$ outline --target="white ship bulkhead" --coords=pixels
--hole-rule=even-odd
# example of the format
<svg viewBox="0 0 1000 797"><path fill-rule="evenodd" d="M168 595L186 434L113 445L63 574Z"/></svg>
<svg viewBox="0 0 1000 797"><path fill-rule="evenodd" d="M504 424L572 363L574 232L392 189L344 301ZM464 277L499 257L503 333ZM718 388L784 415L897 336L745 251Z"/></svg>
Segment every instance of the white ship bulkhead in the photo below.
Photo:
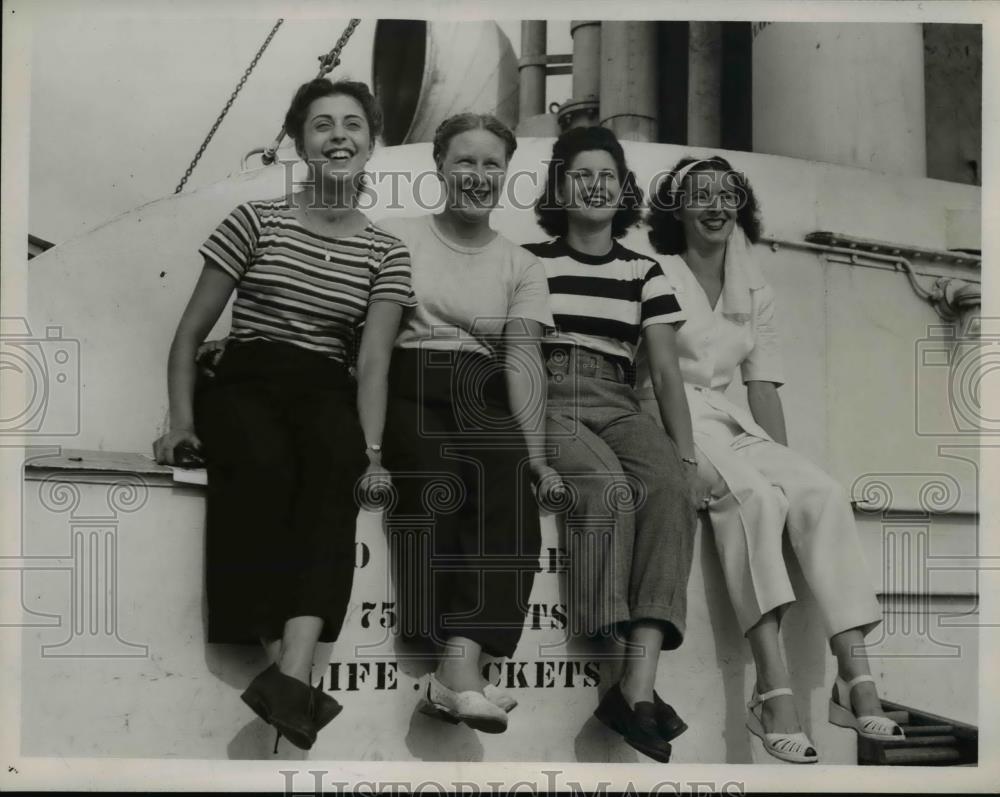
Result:
<svg viewBox="0 0 1000 797"><path fill-rule="evenodd" d="M44 441L69 449L57 457L31 454L22 494L27 570L3 578L20 578L24 609L21 742L24 755L214 758L267 758L273 736L236 698L264 661L258 649L205 644L203 590L204 488L175 482L167 470L143 461L166 416L166 360L171 337L202 265L196 249L238 202L283 193L288 170L280 163L144 205L32 259L29 269L29 320L32 332L56 326L79 362L80 395L52 396L46 423L58 433ZM765 277L774 288L788 381L782 389L791 445L830 472L859 502L857 518L872 581L885 611L885 623L869 639L873 673L884 698L977 724L978 586L976 570L945 567L978 551L977 436L954 402L974 376L948 364L974 351L914 290L903 271L875 261L839 262L805 248L761 243L755 248ZM588 642L567 638L565 599L557 569L561 544L558 518L544 515L541 564L521 645L511 661L494 664L488 672L520 700L505 734L486 736L415 713L417 681L428 665L409 660L391 632L394 599L380 514L361 513L358 523L358 561L351 607L326 671L325 686L346 708L309 754L315 760L645 761L593 717L601 652ZM778 155L625 140L626 154L644 189L683 155L721 153L748 176L760 199L767 237L798 243L817 229L940 251L955 246L964 221L980 217L980 188L925 178L915 166L918 144L899 146L877 168L859 168L862 156L821 158L821 151L790 152L791 111L785 109L773 128L753 127ZM701 521L689 591L687 638L679 650L662 655L657 690L687 720L690 730L674 742L673 763L767 760L743 725L754 672L748 648L739 633L710 533ZM827 702L835 671L809 596L793 565L798 601L783 621L787 658L803 724L828 763L856 762L855 734L826 723ZM494 214L494 227L518 243L544 239L529 205L540 187L553 139L522 137L508 173L521 176L507 186L524 207L503 206ZM390 172L432 169L430 143L380 147L370 163L378 201L371 218L424 213L406 189L388 210ZM916 278L929 286L939 276L979 282L979 267L915 259ZM783 33L776 24L757 33L754 69L777 69L768 50ZM623 239L626 246L652 254L642 226ZM425 177L425 198L437 195L436 182ZM303 757L283 743L278 756ZM798 90L812 98L818 87L803 83ZM212 337L226 332L225 316Z"/></svg>

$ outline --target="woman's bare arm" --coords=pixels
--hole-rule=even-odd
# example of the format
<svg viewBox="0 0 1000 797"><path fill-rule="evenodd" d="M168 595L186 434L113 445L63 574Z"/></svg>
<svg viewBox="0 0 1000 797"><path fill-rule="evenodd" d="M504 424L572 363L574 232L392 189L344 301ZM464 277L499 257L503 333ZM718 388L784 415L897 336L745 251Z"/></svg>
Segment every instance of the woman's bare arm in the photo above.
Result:
<svg viewBox="0 0 1000 797"><path fill-rule="evenodd" d="M200 442L194 433L193 395L197 368L195 359L197 350L220 316L235 288L236 282L231 276L217 267L206 265L202 271L179 323L171 345L168 360L169 430L154 443L154 455L159 463L173 464L174 448L180 441L187 440L200 448Z"/></svg>
<svg viewBox="0 0 1000 797"><path fill-rule="evenodd" d="M676 346L676 331L671 324L656 324L648 327L644 334L647 349L650 375L664 428L676 444L681 457L694 460L695 456L691 418L679 365Z"/></svg>
<svg viewBox="0 0 1000 797"><path fill-rule="evenodd" d="M362 335L357 370L358 390L357 399L360 424L368 445L376 444L381 445L387 404L388 376L393 346L398 330L403 310L402 305L389 301L375 301L369 308ZM368 449L369 460L374 464L381 464L380 455Z"/></svg>
<svg viewBox="0 0 1000 797"><path fill-rule="evenodd" d="M783 445L787 445L787 436L782 403L776 386L773 382L759 381L747 381L748 404L752 415L756 422L777 442Z"/></svg>

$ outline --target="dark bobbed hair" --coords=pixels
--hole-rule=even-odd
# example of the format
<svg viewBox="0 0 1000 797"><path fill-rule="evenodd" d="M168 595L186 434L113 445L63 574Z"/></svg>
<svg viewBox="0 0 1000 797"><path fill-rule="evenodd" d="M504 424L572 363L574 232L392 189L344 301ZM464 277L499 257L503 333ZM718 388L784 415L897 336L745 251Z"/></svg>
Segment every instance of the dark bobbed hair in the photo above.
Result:
<svg viewBox="0 0 1000 797"><path fill-rule="evenodd" d="M686 166L700 160L705 161L694 166L684 178L685 183L691 174L709 171L719 171L726 174L739 198L736 221L750 242L755 244L759 241L762 228L759 205L752 186L744 175L732 167L726 159L718 156L702 159L687 156L678 161L667 175L660 180L654 193L646 220L649 227L649 242L659 254L682 254L686 248L686 240L682 223L673 214L684 206L684 185L675 188L675 176Z"/></svg>
<svg viewBox="0 0 1000 797"><path fill-rule="evenodd" d="M621 188L620 205L612 220L612 238L619 238L640 220L643 195L634 174L627 166L623 148L614 133L608 128L596 126L570 128L556 139L547 169L546 184L535 205L535 212L539 225L549 234L557 237L566 235L568 228L568 211L558 200L557 190L573 160L581 152L598 150L607 152L614 159Z"/></svg>
<svg viewBox="0 0 1000 797"><path fill-rule="evenodd" d="M296 92L285 116L284 124L285 132L294 140L297 152L302 153L303 134L309 108L315 100L326 96L344 95L352 97L362 106L369 128L372 145L383 130L383 116L377 101L367 85L362 82L345 80L331 81L326 78L316 78L301 85Z"/></svg>
<svg viewBox="0 0 1000 797"><path fill-rule="evenodd" d="M460 134L471 130L482 129L492 133L503 141L508 163L517 147L516 137L511 129L494 115L467 112L454 115L443 120L438 126L434 134L432 154L436 166L440 169L447 152L449 143L452 138Z"/></svg>

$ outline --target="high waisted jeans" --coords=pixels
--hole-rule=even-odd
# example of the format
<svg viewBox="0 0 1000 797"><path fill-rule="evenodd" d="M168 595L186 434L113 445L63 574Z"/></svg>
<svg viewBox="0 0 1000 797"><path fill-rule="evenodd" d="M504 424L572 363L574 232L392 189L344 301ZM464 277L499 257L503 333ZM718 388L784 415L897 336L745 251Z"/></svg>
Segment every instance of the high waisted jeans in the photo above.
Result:
<svg viewBox="0 0 1000 797"><path fill-rule="evenodd" d="M570 488L572 504L566 515L566 534L569 558L569 609L575 629L587 634L621 633L631 621L656 619L664 625L663 650L680 646L685 630L687 584L692 561L695 518L675 444L650 415L642 412L633 388L623 383L580 375L559 380L550 379L548 397L548 444L559 452L550 462Z"/></svg>

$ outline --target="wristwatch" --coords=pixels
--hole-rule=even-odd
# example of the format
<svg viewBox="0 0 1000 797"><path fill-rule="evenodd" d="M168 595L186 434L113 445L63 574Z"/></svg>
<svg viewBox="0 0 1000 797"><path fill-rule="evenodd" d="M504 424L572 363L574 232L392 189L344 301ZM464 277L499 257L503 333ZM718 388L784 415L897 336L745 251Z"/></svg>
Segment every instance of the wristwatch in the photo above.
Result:
<svg viewBox="0 0 1000 797"><path fill-rule="evenodd" d="M373 443L366 446L366 450L369 450L377 454L381 454L382 450L381 444L377 443Z"/></svg>

